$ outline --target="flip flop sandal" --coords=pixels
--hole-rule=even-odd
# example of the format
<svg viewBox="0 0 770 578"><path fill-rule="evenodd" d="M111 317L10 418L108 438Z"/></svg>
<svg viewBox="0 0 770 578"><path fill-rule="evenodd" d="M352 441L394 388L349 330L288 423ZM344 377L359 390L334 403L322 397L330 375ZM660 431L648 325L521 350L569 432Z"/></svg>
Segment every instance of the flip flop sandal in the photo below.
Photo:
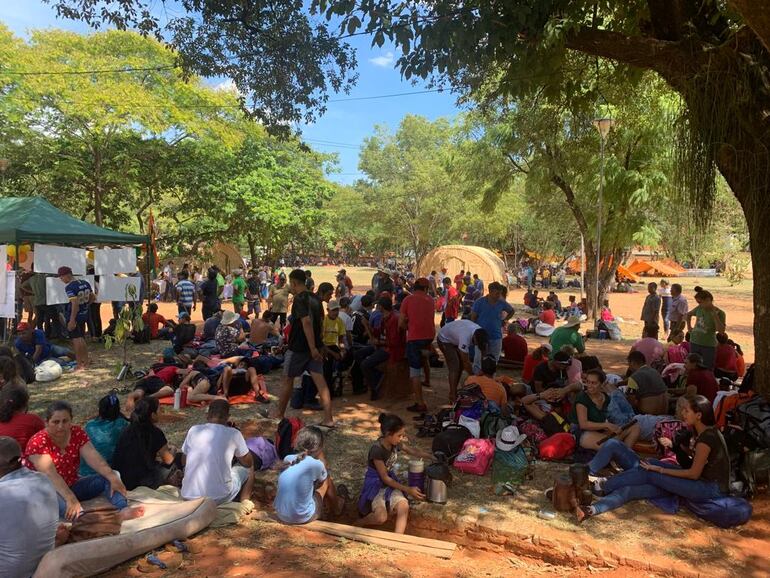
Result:
<svg viewBox="0 0 770 578"><path fill-rule="evenodd" d="M172 542L165 545L165 549L170 552L179 553L189 553L190 551L185 542L181 540L173 540Z"/></svg>

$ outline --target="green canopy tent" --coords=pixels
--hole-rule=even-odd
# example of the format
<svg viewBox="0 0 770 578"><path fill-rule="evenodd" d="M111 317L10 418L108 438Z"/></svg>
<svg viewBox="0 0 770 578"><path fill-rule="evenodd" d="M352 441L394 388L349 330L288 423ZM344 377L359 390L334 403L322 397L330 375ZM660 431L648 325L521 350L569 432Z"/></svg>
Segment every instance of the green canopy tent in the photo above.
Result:
<svg viewBox="0 0 770 578"><path fill-rule="evenodd" d="M85 222L71 216L55 207L42 197L9 197L0 199L0 244L18 245L24 243L36 243L59 244L73 246L100 245L138 245L147 243L147 237L143 235L136 235L114 231Z"/></svg>

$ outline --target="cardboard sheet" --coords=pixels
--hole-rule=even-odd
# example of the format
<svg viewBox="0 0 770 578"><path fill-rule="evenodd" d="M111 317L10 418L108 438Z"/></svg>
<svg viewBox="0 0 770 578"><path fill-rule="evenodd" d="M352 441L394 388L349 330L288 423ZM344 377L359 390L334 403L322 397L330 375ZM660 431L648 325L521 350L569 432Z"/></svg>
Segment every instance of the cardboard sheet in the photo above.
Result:
<svg viewBox="0 0 770 578"><path fill-rule="evenodd" d="M69 300L65 291L65 284L57 277L48 277L46 280L46 303L50 305L66 304ZM84 279L91 285L92 290L96 290L96 286L94 276L76 276L77 279Z"/></svg>
<svg viewBox="0 0 770 578"><path fill-rule="evenodd" d="M129 247L114 249L96 249L93 251L94 257L94 271L96 275L111 275L119 273L133 273L137 271L136 249Z"/></svg>
<svg viewBox="0 0 770 578"><path fill-rule="evenodd" d="M134 300L139 302L140 294L140 286L141 280L137 277L118 277L111 275L102 275L100 279L98 291L98 302L118 301L123 302L132 300L127 297L126 287L132 285L135 289L135 295Z"/></svg>

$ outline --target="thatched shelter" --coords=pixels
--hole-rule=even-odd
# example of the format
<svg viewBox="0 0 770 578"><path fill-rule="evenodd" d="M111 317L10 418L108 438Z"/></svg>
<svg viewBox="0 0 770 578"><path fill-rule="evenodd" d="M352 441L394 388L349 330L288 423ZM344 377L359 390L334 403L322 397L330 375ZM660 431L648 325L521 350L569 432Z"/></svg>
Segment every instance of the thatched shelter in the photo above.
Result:
<svg viewBox="0 0 770 578"><path fill-rule="evenodd" d="M453 277L461 270L477 274L487 285L494 280L507 286L505 274L505 263L494 253L488 249L476 246L454 245L445 245L428 252L420 261L417 267L417 276L428 276L432 270L440 271L443 266L447 269L447 274Z"/></svg>

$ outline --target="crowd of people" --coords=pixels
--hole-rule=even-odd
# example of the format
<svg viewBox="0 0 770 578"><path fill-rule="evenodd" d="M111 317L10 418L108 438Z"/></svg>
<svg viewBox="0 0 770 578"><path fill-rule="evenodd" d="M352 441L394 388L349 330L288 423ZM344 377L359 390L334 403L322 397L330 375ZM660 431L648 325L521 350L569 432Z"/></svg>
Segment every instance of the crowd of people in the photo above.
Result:
<svg viewBox="0 0 770 578"><path fill-rule="evenodd" d="M710 498L729 492L730 463L721 433L715 426L714 407L746 372L740 348L726 336L726 318L709 291L697 287L691 310L679 284L650 283L642 312L643 332L627 354L628 370L621 375L606 372L598 355L588 355L592 333L616 321L606 301L593 328L583 334L588 306L571 296L564 306L552 290L544 300L530 288L518 313L507 300L508 286L462 270L452 277L445 268L424 277L382 268L373 276L371 286L357 292L344 268L338 272L335 283L316 283L309 271L260 268L233 271L231 280L213 266L204 274L183 269L172 276L162 296L177 302L176 320L166 320L152 303L143 316L149 339L169 339L161 361L134 383L123 404L115 390L98 401L98 417L79 427L67 401L52 402L43 419L28 413L29 395L18 362L33 365L50 358L74 358L81 368L89 367L84 332L94 293L65 267L58 272L70 298L64 317L73 351L53 344L38 323L19 323L16 352L0 350L0 507L25 513L21 536L0 532L0 575L28 575L42 555L65 537L59 521L75 521L84 511L83 502L100 495L108 499L124 520L142 516L143 508L128 506L127 492L139 486L177 485L184 500L207 496L219 503L249 499L262 461L231 421L229 399L243 394L270 405L264 375L281 368L283 379L271 417L283 421L289 407L322 411L320 422L299 430L290 453L278 462L279 475L274 508L279 520L292 525L340 514L350 497L347 488L329 475L325 436L336 428L331 400L350 383L352 393L379 399L387 373L405 363L414 403L406 409L422 418L431 414L423 390L431 386L430 363L440 355L448 371L447 403L451 408L469 387L478 389L486 404L534 440L569 432L586 455L599 501L575 511L580 522L637 499L670 495ZM379 526L394 516L396 533L406 531L410 501L426 499L421 489L405 484L393 467L400 453L432 460L431 455L407 444L407 427L400 415L381 414L379 436L368 452L362 490L357 501L360 526ZM180 449L170 445L158 424L159 403L184 390L186 402L207 404L205 423L191 426ZM657 443L656 424L676 418L693 435L673 447L682 460L642 461L633 449L639 440ZM533 319L550 327L547 341L531 349L525 336ZM612 461L624 472L602 478ZM199 328L191 320L200 305L203 323ZM232 310L222 307L230 283ZM500 367L522 373L515 379L500 373ZM661 322L668 335L666 344L658 340Z"/></svg>

